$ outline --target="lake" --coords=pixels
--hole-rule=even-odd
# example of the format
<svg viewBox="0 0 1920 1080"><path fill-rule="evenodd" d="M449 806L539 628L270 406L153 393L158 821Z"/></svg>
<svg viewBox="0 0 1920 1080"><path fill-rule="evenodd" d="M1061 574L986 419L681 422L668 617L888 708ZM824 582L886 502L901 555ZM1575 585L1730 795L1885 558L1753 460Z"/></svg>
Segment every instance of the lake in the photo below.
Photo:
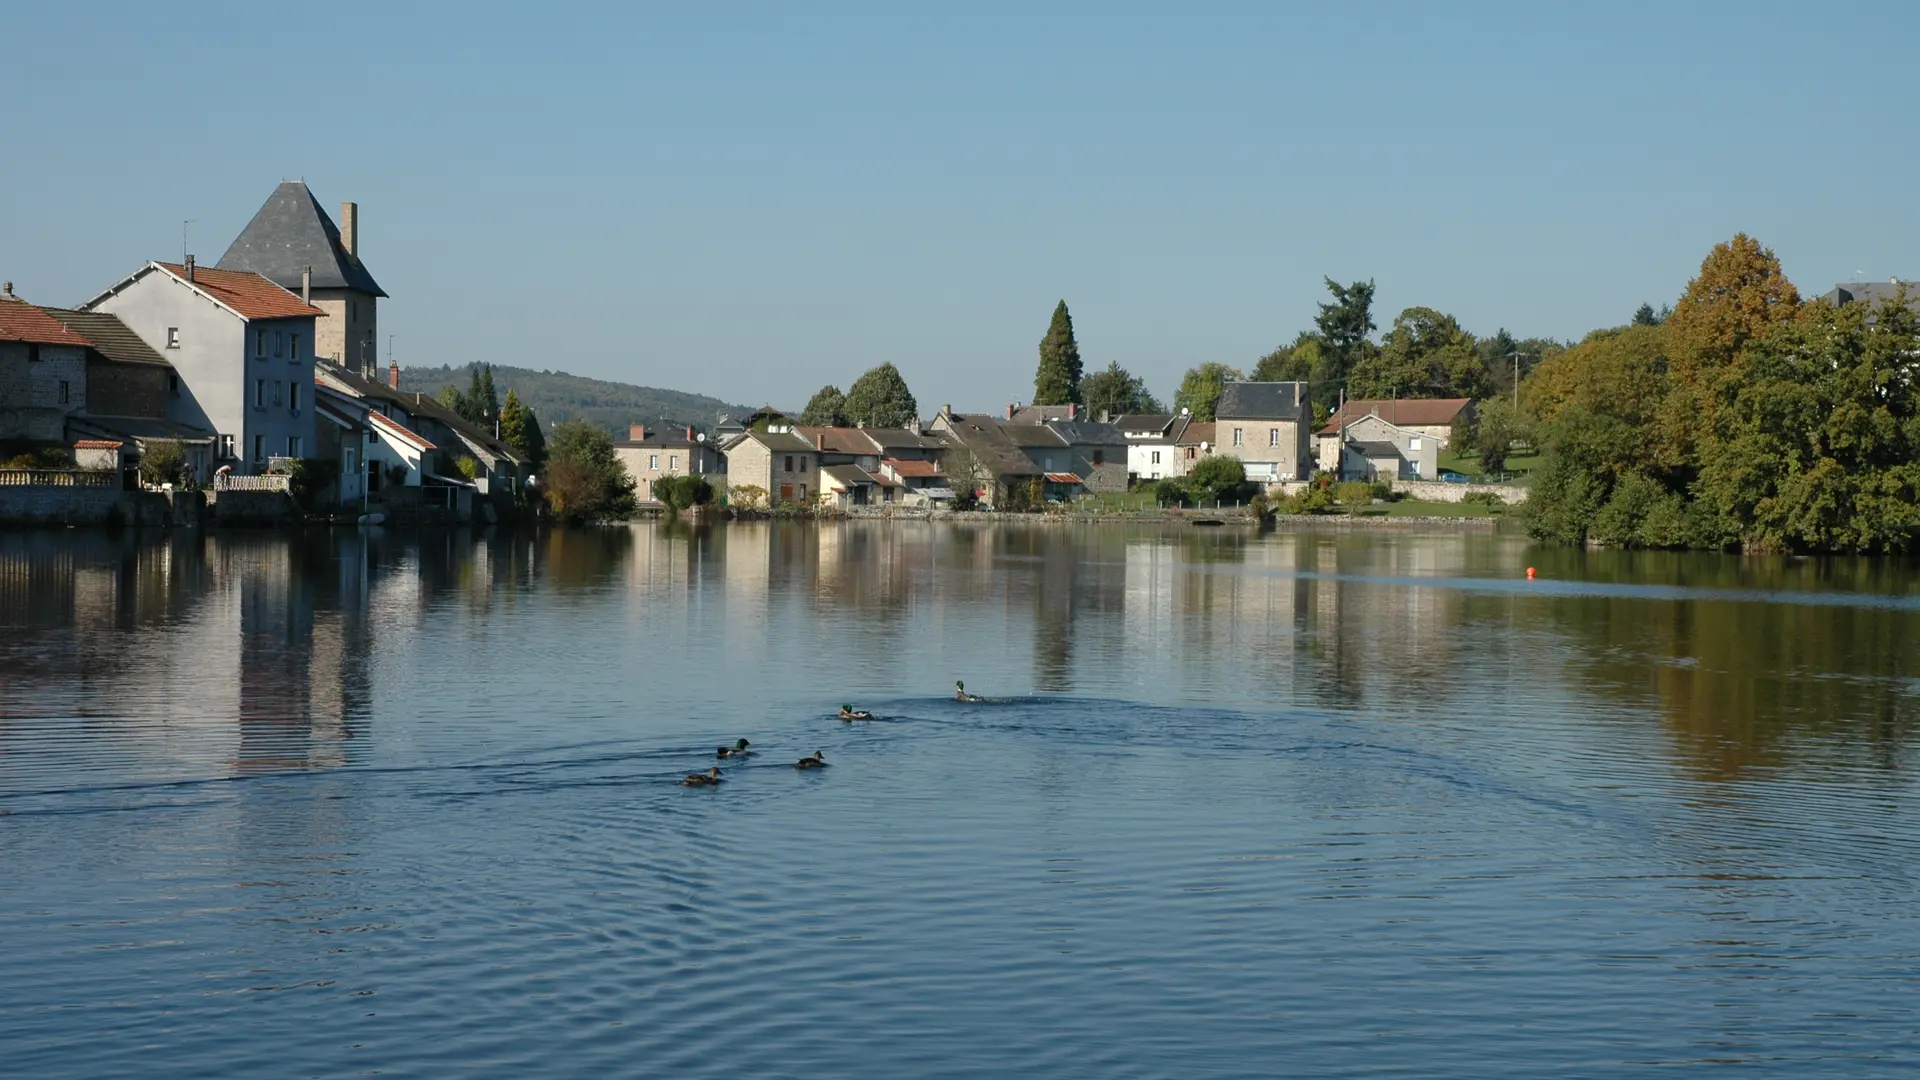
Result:
<svg viewBox="0 0 1920 1080"><path fill-rule="evenodd" d="M1546 550L1507 533L856 522L494 533L220 534L139 540L79 532L0 535L0 1072L20 1076L569 1075L820 1076L1664 1076L1717 1063L1778 1077L1907 1075L1920 1051L1914 728L1920 717L1920 579L1912 563ZM676 784L739 736L759 750L709 791ZM844 725L843 701L885 719ZM953 702L954 679L992 701ZM791 767L819 750L829 769Z"/></svg>

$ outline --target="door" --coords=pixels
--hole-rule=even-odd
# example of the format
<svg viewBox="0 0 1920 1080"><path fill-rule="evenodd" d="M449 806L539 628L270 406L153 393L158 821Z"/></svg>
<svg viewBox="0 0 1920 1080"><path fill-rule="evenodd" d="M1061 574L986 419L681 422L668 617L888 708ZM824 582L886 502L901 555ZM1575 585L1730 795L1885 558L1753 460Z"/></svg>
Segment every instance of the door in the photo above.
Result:
<svg viewBox="0 0 1920 1080"><path fill-rule="evenodd" d="M781 502L790 502L793 498L793 488L791 484L781 484L779 491L779 497Z"/></svg>

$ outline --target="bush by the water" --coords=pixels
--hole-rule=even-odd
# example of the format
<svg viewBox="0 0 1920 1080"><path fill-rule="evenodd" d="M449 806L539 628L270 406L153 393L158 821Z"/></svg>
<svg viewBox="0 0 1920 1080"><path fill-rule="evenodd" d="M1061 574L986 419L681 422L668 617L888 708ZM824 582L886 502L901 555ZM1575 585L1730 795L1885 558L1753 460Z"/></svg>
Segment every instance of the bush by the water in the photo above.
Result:
<svg viewBox="0 0 1920 1080"><path fill-rule="evenodd" d="M575 523L631 517L636 508L635 483L614 453L610 434L584 421L569 420L556 426L547 446L547 468L542 489L550 512L561 520Z"/></svg>

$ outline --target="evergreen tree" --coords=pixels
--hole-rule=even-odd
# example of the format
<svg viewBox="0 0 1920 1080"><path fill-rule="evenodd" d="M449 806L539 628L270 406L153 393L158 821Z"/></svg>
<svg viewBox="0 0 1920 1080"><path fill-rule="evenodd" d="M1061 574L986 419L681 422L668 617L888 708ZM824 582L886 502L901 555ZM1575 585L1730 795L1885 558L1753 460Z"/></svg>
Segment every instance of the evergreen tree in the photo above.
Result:
<svg viewBox="0 0 1920 1080"><path fill-rule="evenodd" d="M543 443L537 420L529 409L520 401L514 390L510 388L500 413L500 438L515 454L530 462L537 462L535 448Z"/></svg>
<svg viewBox="0 0 1920 1080"><path fill-rule="evenodd" d="M1354 282L1343 287L1329 278L1322 278L1333 298L1332 302L1318 304L1319 312L1315 320L1323 346L1328 355L1330 383L1344 380L1353 367L1365 358L1371 350L1369 335L1376 327L1371 315L1371 304L1375 290L1374 281Z"/></svg>
<svg viewBox="0 0 1920 1080"><path fill-rule="evenodd" d="M1048 330L1039 345L1039 363L1037 367L1033 405L1061 405L1081 402L1083 366L1067 305L1063 300L1057 304Z"/></svg>
<svg viewBox="0 0 1920 1080"><path fill-rule="evenodd" d="M491 365L481 364L470 368L470 384L465 394L459 396L458 404L449 405L465 419L476 426L490 430L493 419L499 415L500 407L493 380Z"/></svg>
<svg viewBox="0 0 1920 1080"><path fill-rule="evenodd" d="M1082 383L1084 402L1088 414L1096 418L1105 415L1111 417L1134 413L1156 413L1162 411L1162 406L1147 390L1144 380L1132 375L1116 363L1111 361L1107 369L1086 376Z"/></svg>
<svg viewBox="0 0 1920 1080"><path fill-rule="evenodd" d="M1650 303L1643 303L1636 311L1632 319L1632 325L1649 326L1659 325L1662 321L1661 315L1657 313Z"/></svg>
<svg viewBox="0 0 1920 1080"><path fill-rule="evenodd" d="M543 469L547 460L546 442L542 426L533 408L525 407L526 425L525 456L535 471Z"/></svg>
<svg viewBox="0 0 1920 1080"><path fill-rule="evenodd" d="M823 387L812 396L799 419L799 424L803 426L838 427L848 426L845 395L836 387L829 385Z"/></svg>
<svg viewBox="0 0 1920 1080"><path fill-rule="evenodd" d="M852 424L868 427L908 427L918 422L917 403L897 369L890 363L884 363L867 371L850 388L845 397L845 418Z"/></svg>

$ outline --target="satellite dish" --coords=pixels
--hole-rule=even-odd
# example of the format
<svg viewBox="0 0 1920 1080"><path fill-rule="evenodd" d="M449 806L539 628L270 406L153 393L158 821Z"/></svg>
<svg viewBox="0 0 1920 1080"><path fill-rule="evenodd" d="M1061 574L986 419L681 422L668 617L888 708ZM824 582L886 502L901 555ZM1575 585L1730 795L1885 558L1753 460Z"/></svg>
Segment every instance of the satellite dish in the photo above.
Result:
<svg viewBox="0 0 1920 1080"><path fill-rule="evenodd" d="M1190 409L1187 407L1182 407L1180 411L1183 416L1190 414Z"/></svg>
<svg viewBox="0 0 1920 1080"><path fill-rule="evenodd" d="M1200 444L1200 449L1204 452L1208 449L1209 443L1203 440Z"/></svg>

